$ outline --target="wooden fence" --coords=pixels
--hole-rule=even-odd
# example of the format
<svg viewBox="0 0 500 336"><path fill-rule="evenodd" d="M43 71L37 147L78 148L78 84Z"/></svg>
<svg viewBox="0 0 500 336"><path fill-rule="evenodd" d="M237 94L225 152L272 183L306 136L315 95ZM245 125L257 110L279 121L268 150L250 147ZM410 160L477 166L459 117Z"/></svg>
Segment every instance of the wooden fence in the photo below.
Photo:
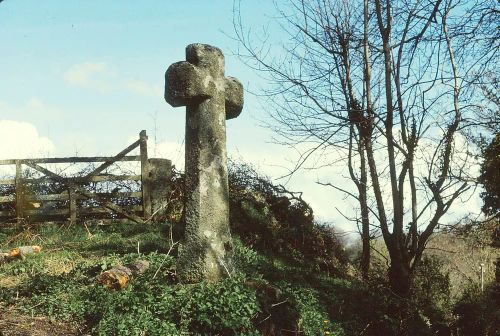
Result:
<svg viewBox="0 0 500 336"><path fill-rule="evenodd" d="M0 222L16 221L20 223L25 222L39 222L65 220L72 222L85 218L123 219L141 223L148 220L159 211L162 203L161 198L167 194L169 177L171 173L171 161L164 159L148 159L146 131L141 131L138 140L113 157L77 157L0 160L0 165L15 165L15 179L0 179L0 186L4 192L0 199ZM41 165L44 164L74 164L76 163L101 163L97 168L85 173L81 172L73 177L66 177ZM136 181L140 186L137 190L124 192L117 188L111 192L91 192L89 184L108 183L127 183L123 181ZM106 172L114 163L129 161L140 162L140 175L114 175ZM42 177L28 177L26 167L42 174ZM140 155L126 155L138 147L140 151ZM162 183L155 183L154 179L159 179Z"/></svg>

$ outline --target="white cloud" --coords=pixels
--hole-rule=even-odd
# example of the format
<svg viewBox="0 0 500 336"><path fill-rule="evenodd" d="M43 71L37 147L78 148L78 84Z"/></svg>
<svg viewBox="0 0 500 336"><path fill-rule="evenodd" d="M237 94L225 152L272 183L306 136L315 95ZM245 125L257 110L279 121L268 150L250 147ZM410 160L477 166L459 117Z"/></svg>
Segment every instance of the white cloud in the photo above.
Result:
<svg viewBox="0 0 500 336"><path fill-rule="evenodd" d="M35 97L31 97L26 104L26 107L29 109L37 110L46 108L45 104L39 99Z"/></svg>
<svg viewBox="0 0 500 336"><path fill-rule="evenodd" d="M166 158L172 161L172 163L177 169L184 170L184 144L178 143L176 142L165 141L155 144L150 142L148 148L148 154L150 157L161 158Z"/></svg>
<svg viewBox="0 0 500 336"><path fill-rule="evenodd" d="M342 163L334 162L327 166L317 169L307 166L313 169L300 170L294 173L291 179L286 178L276 179L288 173L298 158L299 153L297 149L270 143L264 147L249 147L229 150L229 156L237 162L243 162L251 164L256 168L258 172L269 176L275 184L284 184L287 189L294 192L303 192L302 197L313 209L315 217L318 221L328 222L345 231L354 232L355 228L343 217L339 211L348 216L353 216L356 205L351 199L347 198L340 192L330 187L319 185L318 181L332 183L347 190L352 189L349 181L342 177L345 167ZM317 167L327 163L327 159L323 156L324 152L317 154L323 157L318 159ZM304 150L305 146L300 146L299 150ZM314 157L311 162L317 161Z"/></svg>
<svg viewBox="0 0 500 336"><path fill-rule="evenodd" d="M145 82L136 80L130 80L125 82L123 86L124 89L131 93L135 93L136 94L145 96L162 97L163 95L163 89L161 86L157 86L149 84Z"/></svg>
<svg viewBox="0 0 500 336"><path fill-rule="evenodd" d="M298 170L287 184L287 189L294 191L303 191L303 198L312 206L317 220L333 222L335 226L347 231L356 232L356 227L341 215L352 217L359 216L359 205L356 200L331 187L318 185L318 181L331 183L336 186L357 194L356 188L350 179L347 169L347 162L340 160L347 156L343 149L325 151L313 155L306 166L311 169ZM237 158L253 164L260 171L268 175L273 179L288 173L285 167L292 168L298 157L297 152L287 147L270 144L264 149L250 147L239 151ZM478 190L472 189L454 202L453 206L447 214L442 219L442 223L455 222L470 213L478 214L481 204ZM383 151L378 151L375 158L380 175L384 175L380 179L382 190L388 216L392 216L391 186L387 174L387 160ZM473 158L465 154L466 142L462 137L458 136L454 148L456 157L453 169L466 163L471 165L467 172L473 176L477 173L477 162L474 162ZM417 176L426 176L427 163L421 156L426 157L433 154L435 143L429 140L419 147L419 156L415 163ZM422 210L426 200L426 194L419 189L418 197L420 201L419 210ZM406 210L410 205L409 182L405 184ZM425 225L427 218L433 214L430 208L420 222ZM303 153L307 151L307 145L298 146L298 150ZM277 183L285 183L286 179L276 180ZM419 185L420 189L425 187Z"/></svg>
<svg viewBox="0 0 500 336"><path fill-rule="evenodd" d="M184 144L179 142L165 140L156 142L150 137L148 141L148 158L161 158L171 160L173 165L179 170L184 170ZM137 136L130 136L127 141L127 145L131 144L139 139ZM140 153L138 148L133 151L129 154L136 155Z"/></svg>
<svg viewBox="0 0 500 336"><path fill-rule="evenodd" d="M349 177L345 160L340 159L346 156L344 149L330 149L328 151L315 153L306 167L312 168L301 170L295 173L291 180L286 184L286 188L292 191L303 191L303 199L311 205L315 214L315 218L321 221L331 222L335 226L356 236L357 228L343 216L352 217L360 216L357 201L347 196L343 193L331 187L319 185L318 181L331 183L338 187L357 194L355 187ZM297 149L303 152L308 148L303 145L295 149L270 143L264 146L250 143L237 148L228 146L228 155L237 162L245 162L253 165L260 173L268 175L276 183L286 183L288 179L275 179L286 174L296 161L299 155ZM148 151L150 157L158 157L170 159L180 169L184 169L184 143L172 141L161 141L156 144L150 140ZM456 201L449 213L443 218L443 222L456 221L469 212L477 212L480 207L480 201L477 190L474 194L472 190ZM391 203L390 199L391 189L387 179L382 177L381 179L386 208L389 218L391 215ZM387 175L384 171L387 163L382 153L377 153L377 161L379 170ZM424 175L425 171L421 171L426 164L419 158L416 163L418 172ZM432 148L431 143L426 146L422 145L422 151L429 152ZM407 201L409 201L409 184L405 185ZM315 166L320 169L314 169L312 162L316 162ZM135 141L138 137L132 137L130 141ZM419 193L420 198L425 199L424 195ZM425 224L425 219L421 222Z"/></svg>
<svg viewBox="0 0 500 336"><path fill-rule="evenodd" d="M54 153L55 147L53 143L49 138L41 136L34 125L26 122L21 122L10 120L0 120L0 159L15 159L30 158L50 155Z"/></svg>
<svg viewBox="0 0 500 336"><path fill-rule="evenodd" d="M101 93L109 93L119 91L123 91L134 94L144 96L162 97L163 94L161 86L134 79L128 79L120 75L105 62L86 62L72 65L63 75L64 80L68 83L75 86L87 89L95 90Z"/></svg>
<svg viewBox="0 0 500 336"><path fill-rule="evenodd" d="M111 72L106 63L100 62L96 63L92 62L84 62L86 63L74 64L62 75L65 81L73 85L85 88L96 90L103 93L110 92L112 89L112 85L108 83Z"/></svg>

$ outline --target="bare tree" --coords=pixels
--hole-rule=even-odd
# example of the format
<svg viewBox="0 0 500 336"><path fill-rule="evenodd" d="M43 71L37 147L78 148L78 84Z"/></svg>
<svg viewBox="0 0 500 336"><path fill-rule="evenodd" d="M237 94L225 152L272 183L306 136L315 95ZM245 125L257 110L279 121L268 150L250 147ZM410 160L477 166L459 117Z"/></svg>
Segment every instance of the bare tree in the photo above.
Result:
<svg viewBox="0 0 500 336"><path fill-rule="evenodd" d="M240 45L239 54L247 64L265 75L271 84L265 91L272 107L272 126L286 145L301 145L302 154L290 173L307 166L315 155L322 154L322 163L327 165L340 159L346 165L353 189L340 188L333 179L319 182L345 194L359 203L358 214L351 219L361 224L363 241L362 271L368 275L370 227L375 227L382 235L390 256L389 278L392 290L404 299L410 297L412 276L421 259L428 240L452 205L470 189L472 154L463 134L469 129L480 126L475 111L484 105L476 93L486 75L496 73L495 65L498 61L498 31L490 26L499 20L496 1L434 0L405 1L399 0L350 1L346 0L291 0L282 8L278 6L280 27L289 37L280 43L257 39L243 24L241 6L235 5L235 32ZM332 153L336 159L329 159L327 153Z"/></svg>

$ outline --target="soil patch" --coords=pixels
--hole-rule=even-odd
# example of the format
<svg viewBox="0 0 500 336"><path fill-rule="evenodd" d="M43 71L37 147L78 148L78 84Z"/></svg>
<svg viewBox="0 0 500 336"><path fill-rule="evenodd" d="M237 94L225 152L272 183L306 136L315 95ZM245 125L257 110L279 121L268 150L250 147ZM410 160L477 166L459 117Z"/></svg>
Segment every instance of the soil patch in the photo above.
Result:
<svg viewBox="0 0 500 336"><path fill-rule="evenodd" d="M85 336L75 324L57 322L45 317L30 317L18 314L16 311L7 309L0 312L0 336Z"/></svg>

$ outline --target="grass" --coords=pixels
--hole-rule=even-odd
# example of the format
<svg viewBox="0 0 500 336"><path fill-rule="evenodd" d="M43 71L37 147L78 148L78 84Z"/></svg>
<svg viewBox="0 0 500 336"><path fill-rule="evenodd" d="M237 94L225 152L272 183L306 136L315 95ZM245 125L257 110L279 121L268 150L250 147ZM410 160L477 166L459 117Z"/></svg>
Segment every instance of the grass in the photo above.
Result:
<svg viewBox="0 0 500 336"><path fill-rule="evenodd" d="M2 230L0 249L4 250L23 245L42 245L42 253L0 265L0 308L20 316L34 317L34 321L56 320L79 326L73 334L112 335L267 335L272 330L281 330L283 336L294 330L304 335L347 335L350 329L355 330L360 322L349 313L357 309L349 301L349 296L364 295L353 281L333 278L307 268L307 265L291 264L279 258L270 258L243 245L235 238L234 261L239 272L230 278L214 284L181 285L176 280L174 250L168 255L171 245L168 225L117 224L110 226L66 226L46 225L19 231L14 228ZM132 278L128 286L120 291L109 290L97 284L96 278L102 271L138 259L148 260L151 266L145 273Z"/></svg>
<svg viewBox="0 0 500 336"><path fill-rule="evenodd" d="M91 295L106 294L104 290L96 285L95 278L103 271L138 258L149 260L156 275L155 280L169 282L172 277L168 270L173 264L173 258L163 255L169 250L169 243L164 237L168 227L164 225L137 226L131 224L120 226L97 226L91 227L46 225L19 231L15 228L2 229L3 239L0 249L5 250L24 245L42 245L42 253L28 256L23 260L16 260L0 266L0 307L4 309L15 310L20 314L41 315L68 322L77 322L84 328L97 330L93 324L96 318L85 305L99 303L98 296L93 301ZM153 277L154 273L146 276Z"/></svg>

